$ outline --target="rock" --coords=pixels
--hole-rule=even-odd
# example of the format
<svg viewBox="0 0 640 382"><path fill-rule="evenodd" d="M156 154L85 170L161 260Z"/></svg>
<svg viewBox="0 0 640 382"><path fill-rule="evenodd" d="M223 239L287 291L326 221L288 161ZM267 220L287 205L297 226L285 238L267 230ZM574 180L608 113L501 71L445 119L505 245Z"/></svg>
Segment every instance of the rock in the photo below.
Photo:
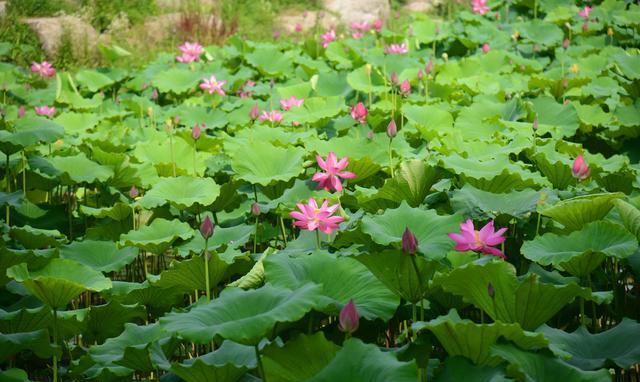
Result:
<svg viewBox="0 0 640 382"><path fill-rule="evenodd" d="M94 51L98 40L99 34L90 24L75 16L67 15L56 17L28 18L21 20L30 26L38 36L44 50L50 55L56 55L62 38L66 31L72 43L74 52L82 55Z"/></svg>
<svg viewBox="0 0 640 382"><path fill-rule="evenodd" d="M3 17L5 15L6 11L6 7L7 1L0 1L0 17Z"/></svg>
<svg viewBox="0 0 640 382"><path fill-rule="evenodd" d="M185 7L190 8L194 6L194 0L156 0L156 5L160 11L167 10L172 11L179 10L183 10ZM215 4L215 0L197 0L195 4L203 8L211 9Z"/></svg>
<svg viewBox="0 0 640 382"><path fill-rule="evenodd" d="M152 43L157 43L167 38L177 30L181 21L181 13L177 12L148 17L144 24L143 32L146 36L146 40Z"/></svg>
<svg viewBox="0 0 640 382"><path fill-rule="evenodd" d="M404 10L412 12L427 12L433 10L437 5L442 2L438 0L409 0L403 7Z"/></svg>
<svg viewBox="0 0 640 382"><path fill-rule="evenodd" d="M286 13L279 16L277 24L279 25L281 29L289 33L295 33L296 24L299 24L303 32L311 30L316 27L316 21L319 21L321 31L323 31L335 27L338 22L335 16L328 14L325 12L321 13L316 11L307 11L303 13Z"/></svg>
<svg viewBox="0 0 640 382"><path fill-rule="evenodd" d="M367 21L372 22L379 18L385 19L389 17L390 13L389 0L323 0L323 6L328 12L336 15L342 23L348 25L354 22Z"/></svg>

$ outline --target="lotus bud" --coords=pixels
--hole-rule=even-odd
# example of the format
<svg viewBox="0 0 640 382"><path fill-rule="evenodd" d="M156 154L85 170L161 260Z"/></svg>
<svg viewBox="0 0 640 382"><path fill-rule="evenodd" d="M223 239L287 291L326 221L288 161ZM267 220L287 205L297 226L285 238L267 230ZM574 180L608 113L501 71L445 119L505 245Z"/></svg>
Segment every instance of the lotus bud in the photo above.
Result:
<svg viewBox="0 0 640 382"><path fill-rule="evenodd" d="M406 227L403 233L402 238L402 248L405 253L413 255L415 254L418 248L418 244L416 236L414 235L408 227Z"/></svg>
<svg viewBox="0 0 640 382"><path fill-rule="evenodd" d="M411 86L409 81L408 80L404 80L401 84L400 86L400 90L403 94L407 95L409 94L411 90Z"/></svg>
<svg viewBox="0 0 640 382"><path fill-rule="evenodd" d="M18 118L24 118L26 113L26 110L24 106L23 105L18 108L18 113L17 111Z"/></svg>
<svg viewBox="0 0 640 382"><path fill-rule="evenodd" d="M197 124L196 123L192 129L191 135L193 139L197 141L200 137L201 133L201 129L199 125Z"/></svg>
<svg viewBox="0 0 640 382"><path fill-rule="evenodd" d="M539 123L538 116L536 113L533 123L533 129L536 130L539 128Z"/></svg>
<svg viewBox="0 0 640 382"><path fill-rule="evenodd" d="M515 31L511 36L511 38L515 41L517 41L519 39L520 35L518 31Z"/></svg>
<svg viewBox="0 0 640 382"><path fill-rule="evenodd" d="M365 124L368 113L368 111L362 102L358 102L351 110L351 115L353 119L357 121L361 124Z"/></svg>
<svg viewBox="0 0 640 382"><path fill-rule="evenodd" d="M489 52L490 50L490 45L488 43L484 43L482 46L482 50L485 54Z"/></svg>
<svg viewBox="0 0 640 382"><path fill-rule="evenodd" d="M607 34L609 37L613 37L614 33L613 29L610 26L607 30Z"/></svg>
<svg viewBox="0 0 640 382"><path fill-rule="evenodd" d="M252 215L256 216L256 217L260 215L261 212L260 207L258 203L254 202L251 206L251 211Z"/></svg>
<svg viewBox="0 0 640 382"><path fill-rule="evenodd" d="M397 84L398 82L398 77L396 72L392 72L390 76L390 80L392 84Z"/></svg>
<svg viewBox="0 0 640 382"><path fill-rule="evenodd" d="M448 55L445 51L445 53L442 53L441 57L442 57L445 62L448 62Z"/></svg>
<svg viewBox="0 0 640 382"><path fill-rule="evenodd" d="M387 130L387 134L389 138L393 139L397 134L397 126L394 119L391 119L390 123L388 125Z"/></svg>
<svg viewBox="0 0 640 382"><path fill-rule="evenodd" d="M358 329L359 323L360 318L355 305L351 298L348 303L343 307L339 315L339 324L338 326L340 331L350 334L354 332Z"/></svg>
<svg viewBox="0 0 640 382"><path fill-rule="evenodd" d="M156 100L158 99L159 93L158 95L158 90L154 88L151 95L151 99Z"/></svg>
<svg viewBox="0 0 640 382"><path fill-rule="evenodd" d="M382 28L383 24L383 20L381 19L376 19L373 24L373 29L374 27L375 31L380 32L380 31Z"/></svg>
<svg viewBox="0 0 640 382"><path fill-rule="evenodd" d="M366 64L365 66L365 70L368 76L370 76L372 72L372 65L370 64Z"/></svg>
<svg viewBox="0 0 640 382"><path fill-rule="evenodd" d="M300 33L302 30L302 25L300 23L296 23L294 28L295 32Z"/></svg>
<svg viewBox="0 0 640 382"><path fill-rule="evenodd" d="M367 139L372 140L374 138L374 134L373 130L369 130L367 134Z"/></svg>
<svg viewBox="0 0 640 382"><path fill-rule="evenodd" d="M202 222L200 228L200 232L203 238L206 240L210 238L213 235L214 227L212 220L208 217L208 214Z"/></svg>
<svg viewBox="0 0 640 382"><path fill-rule="evenodd" d="M147 113L149 117L153 117L154 113L154 111L153 107L148 107L147 112Z"/></svg>
<svg viewBox="0 0 640 382"><path fill-rule="evenodd" d="M487 287L487 291L490 298L493 299L494 299L495 295L495 290L491 282L489 282Z"/></svg>
<svg viewBox="0 0 640 382"><path fill-rule="evenodd" d="M428 76L433 70L434 66L433 60L434 59L430 58L425 67L425 72Z"/></svg>
<svg viewBox="0 0 640 382"><path fill-rule="evenodd" d="M129 196L133 199L135 199L139 194L139 192L135 185L133 185L130 190L129 192Z"/></svg>
<svg viewBox="0 0 640 382"><path fill-rule="evenodd" d="M580 181L584 180L589 177L590 173L590 169L583 156L579 154L573 162L572 171L572 176Z"/></svg>
<svg viewBox="0 0 640 382"><path fill-rule="evenodd" d="M423 73L422 69L419 69L418 73L417 74L417 78L421 81L422 81L424 77L424 73Z"/></svg>
<svg viewBox="0 0 640 382"><path fill-rule="evenodd" d="M564 103L563 101L563 106L567 106L570 102L570 101L569 99L565 99Z"/></svg>
<svg viewBox="0 0 640 382"><path fill-rule="evenodd" d="M260 110L257 104L254 104L251 109L249 115L252 120L256 120L259 116L260 114Z"/></svg>
<svg viewBox="0 0 640 382"><path fill-rule="evenodd" d="M562 45L563 49L567 50L570 45L570 40L568 39L564 39Z"/></svg>

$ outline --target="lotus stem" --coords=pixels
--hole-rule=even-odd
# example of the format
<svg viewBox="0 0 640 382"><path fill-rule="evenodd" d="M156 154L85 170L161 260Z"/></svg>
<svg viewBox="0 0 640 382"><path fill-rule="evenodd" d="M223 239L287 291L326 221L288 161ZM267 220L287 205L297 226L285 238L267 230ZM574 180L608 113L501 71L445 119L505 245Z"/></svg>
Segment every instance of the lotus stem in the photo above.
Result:
<svg viewBox="0 0 640 382"><path fill-rule="evenodd" d="M9 173L10 169L10 155L6 154L5 174L6 190L7 194L9 194L10 193L11 185ZM10 205L11 204L7 203L6 208L6 223L9 227L10 225Z"/></svg>
<svg viewBox="0 0 640 382"><path fill-rule="evenodd" d="M393 177L394 179L393 157L392 159L392 138L390 138L389 143L388 149L389 159L389 168L391 175L392 179Z"/></svg>
<svg viewBox="0 0 640 382"><path fill-rule="evenodd" d="M538 20L537 19L537 15L538 1L536 0L534 0L534 19Z"/></svg>
<svg viewBox="0 0 640 382"><path fill-rule="evenodd" d="M539 235L539 231L541 223L541 215L539 212L538 214L536 228L536 233L535 237L537 237Z"/></svg>
<svg viewBox="0 0 640 382"><path fill-rule="evenodd" d="M316 246L319 251L321 248L321 244L320 233L318 229L315 230L316 236Z"/></svg>
<svg viewBox="0 0 640 382"><path fill-rule="evenodd" d="M257 240L259 225L259 217L256 217L255 229L253 245L253 252L256 253L257 253Z"/></svg>
<svg viewBox="0 0 640 382"><path fill-rule="evenodd" d="M283 237L283 239L285 247L288 245L286 232L283 218L281 215L279 219L280 221L280 225Z"/></svg>
<svg viewBox="0 0 640 382"><path fill-rule="evenodd" d="M26 157L25 150L22 150L22 159L23 163L22 174L22 178L23 194L26 198Z"/></svg>
<svg viewBox="0 0 640 382"><path fill-rule="evenodd" d="M580 297L580 321L581 325L585 326L586 325L585 314L585 310L584 306L585 302L584 297Z"/></svg>
<svg viewBox="0 0 640 382"><path fill-rule="evenodd" d="M55 307L53 310L53 342L55 349L56 347L55 351L57 352L58 343L57 322L57 310ZM57 353L54 353L53 358L53 364L52 368L53 374L53 382L57 382L58 380L58 374L57 376L58 368L58 362Z"/></svg>
<svg viewBox="0 0 640 382"><path fill-rule="evenodd" d="M170 153L172 165L172 169L173 177L176 177L176 167L174 150L173 145L173 135L172 131L170 132L169 133L170 149Z"/></svg>
<svg viewBox="0 0 640 382"><path fill-rule="evenodd" d="M258 365L259 373L261 378L263 382L267 382L266 377L264 370L264 369L260 355L260 352L257 344L254 347Z"/></svg>
<svg viewBox="0 0 640 382"><path fill-rule="evenodd" d="M203 253L204 262L205 274L205 288L206 286L205 292L207 300L207 302L211 302L210 293L210 287L209 266L209 259L207 255L208 245L208 239L209 238L205 239L205 247Z"/></svg>
<svg viewBox="0 0 640 382"><path fill-rule="evenodd" d="M597 312L596 311L596 305L595 301L591 300L592 312L592 327L594 332L598 332L598 323L596 317ZM587 275L587 280L590 288L593 293L593 285L590 274Z"/></svg>

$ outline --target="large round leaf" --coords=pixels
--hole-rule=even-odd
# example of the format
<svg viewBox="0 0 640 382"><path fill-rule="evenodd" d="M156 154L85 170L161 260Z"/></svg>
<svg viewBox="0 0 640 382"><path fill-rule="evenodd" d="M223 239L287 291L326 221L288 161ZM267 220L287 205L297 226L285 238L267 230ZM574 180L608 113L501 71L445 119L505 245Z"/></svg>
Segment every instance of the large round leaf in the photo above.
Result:
<svg viewBox="0 0 640 382"><path fill-rule="evenodd" d="M98 271L105 272L119 271L127 265L134 261L139 252L135 248L130 247L118 249L115 242L107 241L100 241L86 240L84 241L75 241L65 246L60 249L60 257L72 260L90 267Z"/></svg>
<svg viewBox="0 0 640 382"><path fill-rule="evenodd" d="M268 285L258 289L246 291L234 288L225 290L219 297L207 304L199 305L187 312L166 314L160 321L166 331L177 334L187 340L202 344L210 342L214 337L220 337L244 344L255 345L266 335L271 332L273 326L280 322L293 322L299 320L309 311L318 305L321 297L321 287L315 284L307 284L293 291Z"/></svg>
<svg viewBox="0 0 640 382"><path fill-rule="evenodd" d="M121 235L118 245L121 247L128 246L134 246L146 251L158 254L163 252L170 247L172 243L178 239L186 240L190 238L194 235L194 230L188 224L175 219L171 221L159 218L154 220L150 225L144 226L137 230L133 230Z"/></svg>
<svg viewBox="0 0 640 382"><path fill-rule="evenodd" d="M26 263L15 265L7 270L7 275L24 285L30 292L47 305L56 309L64 308L71 300L84 291L88 290L97 292L111 288L111 280L105 277L97 271L87 266L71 260L61 259L52 259L46 266L37 270L29 270Z"/></svg>
<svg viewBox="0 0 640 382"><path fill-rule="evenodd" d="M85 183L105 182L113 176L113 171L110 167L104 166L90 160L82 153L77 155L64 157L60 156L52 157L49 160L55 169L62 173L61 178L64 185L71 185Z"/></svg>
<svg viewBox="0 0 640 382"><path fill-rule="evenodd" d="M220 193L220 186L216 184L212 178L196 178L185 176L171 178L163 178L155 184L153 186L138 203L144 208L149 209L162 205L169 202L179 209L185 209L194 205L207 206L213 203Z"/></svg>
<svg viewBox="0 0 640 382"><path fill-rule="evenodd" d="M305 154L304 150L293 147L285 148L279 147L263 142L249 142L248 144L229 154L232 158L231 166L238 178L246 181L252 184L259 184L265 186L278 181L287 181L303 172L302 160Z"/></svg>
<svg viewBox="0 0 640 382"><path fill-rule="evenodd" d="M28 117L18 120L16 123L14 133L4 129L0 131L0 150L4 153L10 155L19 151L26 147L34 145L38 143L52 143L64 136L64 128L57 123L42 117Z"/></svg>
<svg viewBox="0 0 640 382"><path fill-rule="evenodd" d="M213 352L208 353L195 358L188 359L181 363L174 363L169 370L186 382L207 382L211 381L222 382L235 382L250 369L254 369L257 365L257 361L254 347L235 343L230 341L224 341L220 347Z"/></svg>
<svg viewBox="0 0 640 382"><path fill-rule="evenodd" d="M604 218L613 206L613 201L624 196L622 193L605 193L601 194L595 194L577 197L561 201L549 207L542 210L541 214L552 218L562 224L567 230L572 231L580 229L586 224Z"/></svg>

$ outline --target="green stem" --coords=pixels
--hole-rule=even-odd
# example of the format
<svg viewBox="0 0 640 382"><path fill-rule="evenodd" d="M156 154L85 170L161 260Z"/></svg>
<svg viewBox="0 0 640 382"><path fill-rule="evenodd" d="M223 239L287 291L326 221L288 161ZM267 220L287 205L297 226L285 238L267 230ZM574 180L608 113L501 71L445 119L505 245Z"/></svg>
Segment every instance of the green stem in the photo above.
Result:
<svg viewBox="0 0 640 382"><path fill-rule="evenodd" d="M283 242L284 240L285 248L288 244L287 239L286 232L283 219L281 215L279 219L280 221L280 225L283 237Z"/></svg>
<svg viewBox="0 0 640 382"><path fill-rule="evenodd" d="M196 177L198 176L197 169L197 154L196 141L194 141L194 147L193 162L194 176Z"/></svg>
<svg viewBox="0 0 640 382"><path fill-rule="evenodd" d="M53 308L53 340L56 353L54 353L53 358L53 382L57 382L58 378L58 362L57 353L58 341L57 318L57 309Z"/></svg>
<svg viewBox="0 0 640 382"><path fill-rule="evenodd" d="M171 132L169 132L170 148L170 154L172 163L172 167L173 177L176 177L176 167L174 151L173 145L173 141L172 136L173 138L173 133Z"/></svg>
<svg viewBox="0 0 640 382"><path fill-rule="evenodd" d="M22 157L23 163L22 174L22 178L23 194L26 198L26 155L24 150L22 150Z"/></svg>
<svg viewBox="0 0 640 382"><path fill-rule="evenodd" d="M256 346L254 347L258 365L259 373L261 378L263 382L267 382L266 377L264 370L264 369L260 355L258 345L254 345Z"/></svg>
<svg viewBox="0 0 640 382"><path fill-rule="evenodd" d="M598 332L598 326L596 316L596 305L595 301L591 300L592 310L592 327L594 332ZM588 283L591 290L593 293L593 286L590 274L588 274L587 277Z"/></svg>
<svg viewBox="0 0 640 382"><path fill-rule="evenodd" d="M580 322L582 326L586 325L585 315L584 310L585 310L584 307L585 301L583 297L580 297Z"/></svg>
<svg viewBox="0 0 640 382"><path fill-rule="evenodd" d="M10 155L6 154L5 176L6 188L7 195L10 192L11 185L9 173L10 169ZM6 206L6 223L9 227L10 225L10 206L8 203Z"/></svg>
<svg viewBox="0 0 640 382"><path fill-rule="evenodd" d="M251 185L253 186L254 200L257 204L258 200L257 193L257 189L255 184Z"/></svg>
<svg viewBox="0 0 640 382"><path fill-rule="evenodd" d="M205 239L205 247L203 253L205 272L205 281L206 291L205 289L206 294L207 302L211 302L210 293L210 287L209 266L209 260L207 255L208 245L208 239L209 238Z"/></svg>
<svg viewBox="0 0 640 382"><path fill-rule="evenodd" d="M257 253L257 240L259 225L259 217L256 217L255 229L254 238L253 252L256 253Z"/></svg>
<svg viewBox="0 0 640 382"><path fill-rule="evenodd" d="M537 0L534 0L534 19L538 20L537 19L537 10L538 6L537 4Z"/></svg>
<svg viewBox="0 0 640 382"><path fill-rule="evenodd" d="M539 212L538 214L536 228L536 238L539 234L539 231L541 223L541 215Z"/></svg>
<svg viewBox="0 0 640 382"><path fill-rule="evenodd" d="M392 142L392 138L390 138L389 143L388 149L389 159L389 168L391 175L392 178L394 178L393 160L392 155L392 145L391 147Z"/></svg>
<svg viewBox="0 0 640 382"><path fill-rule="evenodd" d="M322 249L321 248L321 245L320 232L317 228L315 231L316 235L316 245L318 250Z"/></svg>

